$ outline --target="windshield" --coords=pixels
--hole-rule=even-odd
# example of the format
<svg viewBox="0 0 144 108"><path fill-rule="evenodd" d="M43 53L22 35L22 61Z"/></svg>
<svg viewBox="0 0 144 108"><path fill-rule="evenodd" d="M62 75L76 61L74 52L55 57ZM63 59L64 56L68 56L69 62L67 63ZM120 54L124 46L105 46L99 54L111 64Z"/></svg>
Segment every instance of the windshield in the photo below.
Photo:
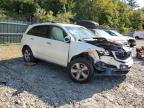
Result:
<svg viewBox="0 0 144 108"><path fill-rule="evenodd" d="M77 39L75 40L88 39L93 38L94 37L94 33L93 33L87 29L83 27L75 26L65 26L65 27L74 37L75 38Z"/></svg>
<svg viewBox="0 0 144 108"><path fill-rule="evenodd" d="M112 36L123 36L121 34L116 31L112 30L110 31L108 32L110 32L114 34L116 34Z"/></svg>
<svg viewBox="0 0 144 108"><path fill-rule="evenodd" d="M97 29L95 31L97 35L101 37L105 36L107 36L105 37L112 36L103 30Z"/></svg>

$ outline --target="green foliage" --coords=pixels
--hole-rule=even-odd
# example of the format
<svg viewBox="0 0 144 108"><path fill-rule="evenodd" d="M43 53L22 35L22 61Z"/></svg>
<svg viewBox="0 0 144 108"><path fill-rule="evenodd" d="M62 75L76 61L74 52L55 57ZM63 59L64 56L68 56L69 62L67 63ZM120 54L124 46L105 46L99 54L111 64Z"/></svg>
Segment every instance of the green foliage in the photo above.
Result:
<svg viewBox="0 0 144 108"><path fill-rule="evenodd" d="M2 9L1 11L0 9L0 19L4 19L7 18L7 17Z"/></svg>
<svg viewBox="0 0 144 108"><path fill-rule="evenodd" d="M56 21L66 23L70 23L70 19L73 18L73 14L71 12L67 12L59 13L55 16L54 16L52 11L47 11L41 8L38 8L36 11L36 13L34 15L38 22L43 22L52 21Z"/></svg>
<svg viewBox="0 0 144 108"><path fill-rule="evenodd" d="M37 4L35 4L34 0L0 0L0 8L4 9L6 12L8 16L18 19L16 18L20 16L20 20L21 19L29 20L35 12L37 7Z"/></svg>
<svg viewBox="0 0 144 108"><path fill-rule="evenodd" d="M137 5L135 1L136 0L126 0L129 2L127 3L121 1L123 0L0 0L0 18L10 18L19 20L36 21L42 22L46 22L50 20L54 20L60 22L65 22L69 23L71 21L86 20L86 19L90 20L94 20L100 24L102 28L113 28L117 29L122 32L126 32L130 30L142 30L144 25L144 9L134 10L134 9Z"/></svg>
<svg viewBox="0 0 144 108"><path fill-rule="evenodd" d="M53 12L51 11L46 12L45 10L41 8L37 8L35 14L34 15L38 22L45 22L50 20L54 20L55 19L53 15Z"/></svg>
<svg viewBox="0 0 144 108"><path fill-rule="evenodd" d="M143 30L144 20L144 12L140 10L135 10L133 13L131 20L133 30Z"/></svg>
<svg viewBox="0 0 144 108"><path fill-rule="evenodd" d="M57 14L56 19L56 21L66 23L70 23L70 19L74 19L73 18L74 15L70 12L65 12L63 13Z"/></svg>

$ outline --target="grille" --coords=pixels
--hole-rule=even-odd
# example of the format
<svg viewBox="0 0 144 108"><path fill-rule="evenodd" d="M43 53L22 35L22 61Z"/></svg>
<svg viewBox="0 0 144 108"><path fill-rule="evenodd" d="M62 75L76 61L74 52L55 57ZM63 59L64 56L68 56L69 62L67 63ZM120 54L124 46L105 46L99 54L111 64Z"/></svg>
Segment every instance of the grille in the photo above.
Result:
<svg viewBox="0 0 144 108"><path fill-rule="evenodd" d="M130 52L115 52L115 55L118 59L125 60L129 57L131 56L132 52L128 51Z"/></svg>

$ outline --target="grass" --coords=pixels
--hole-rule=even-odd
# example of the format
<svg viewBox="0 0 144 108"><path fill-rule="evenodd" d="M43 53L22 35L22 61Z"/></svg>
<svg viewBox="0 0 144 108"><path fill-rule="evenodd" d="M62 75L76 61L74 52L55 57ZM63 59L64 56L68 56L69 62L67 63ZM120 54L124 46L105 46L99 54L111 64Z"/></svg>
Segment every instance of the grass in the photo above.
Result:
<svg viewBox="0 0 144 108"><path fill-rule="evenodd" d="M3 60L14 58L21 57L22 56L21 51L21 45L19 44L9 44L5 45L0 45L0 61Z"/></svg>

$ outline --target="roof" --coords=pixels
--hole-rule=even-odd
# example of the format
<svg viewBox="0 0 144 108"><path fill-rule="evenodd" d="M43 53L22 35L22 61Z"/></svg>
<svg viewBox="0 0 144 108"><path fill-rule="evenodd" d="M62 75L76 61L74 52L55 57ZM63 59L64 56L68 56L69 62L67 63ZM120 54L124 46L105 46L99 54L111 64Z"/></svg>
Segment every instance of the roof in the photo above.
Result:
<svg viewBox="0 0 144 108"><path fill-rule="evenodd" d="M29 25L32 26L45 25L54 25L65 26L69 26L78 27L82 27L79 25L72 24L60 23L55 23L48 22L44 23L41 23Z"/></svg>

